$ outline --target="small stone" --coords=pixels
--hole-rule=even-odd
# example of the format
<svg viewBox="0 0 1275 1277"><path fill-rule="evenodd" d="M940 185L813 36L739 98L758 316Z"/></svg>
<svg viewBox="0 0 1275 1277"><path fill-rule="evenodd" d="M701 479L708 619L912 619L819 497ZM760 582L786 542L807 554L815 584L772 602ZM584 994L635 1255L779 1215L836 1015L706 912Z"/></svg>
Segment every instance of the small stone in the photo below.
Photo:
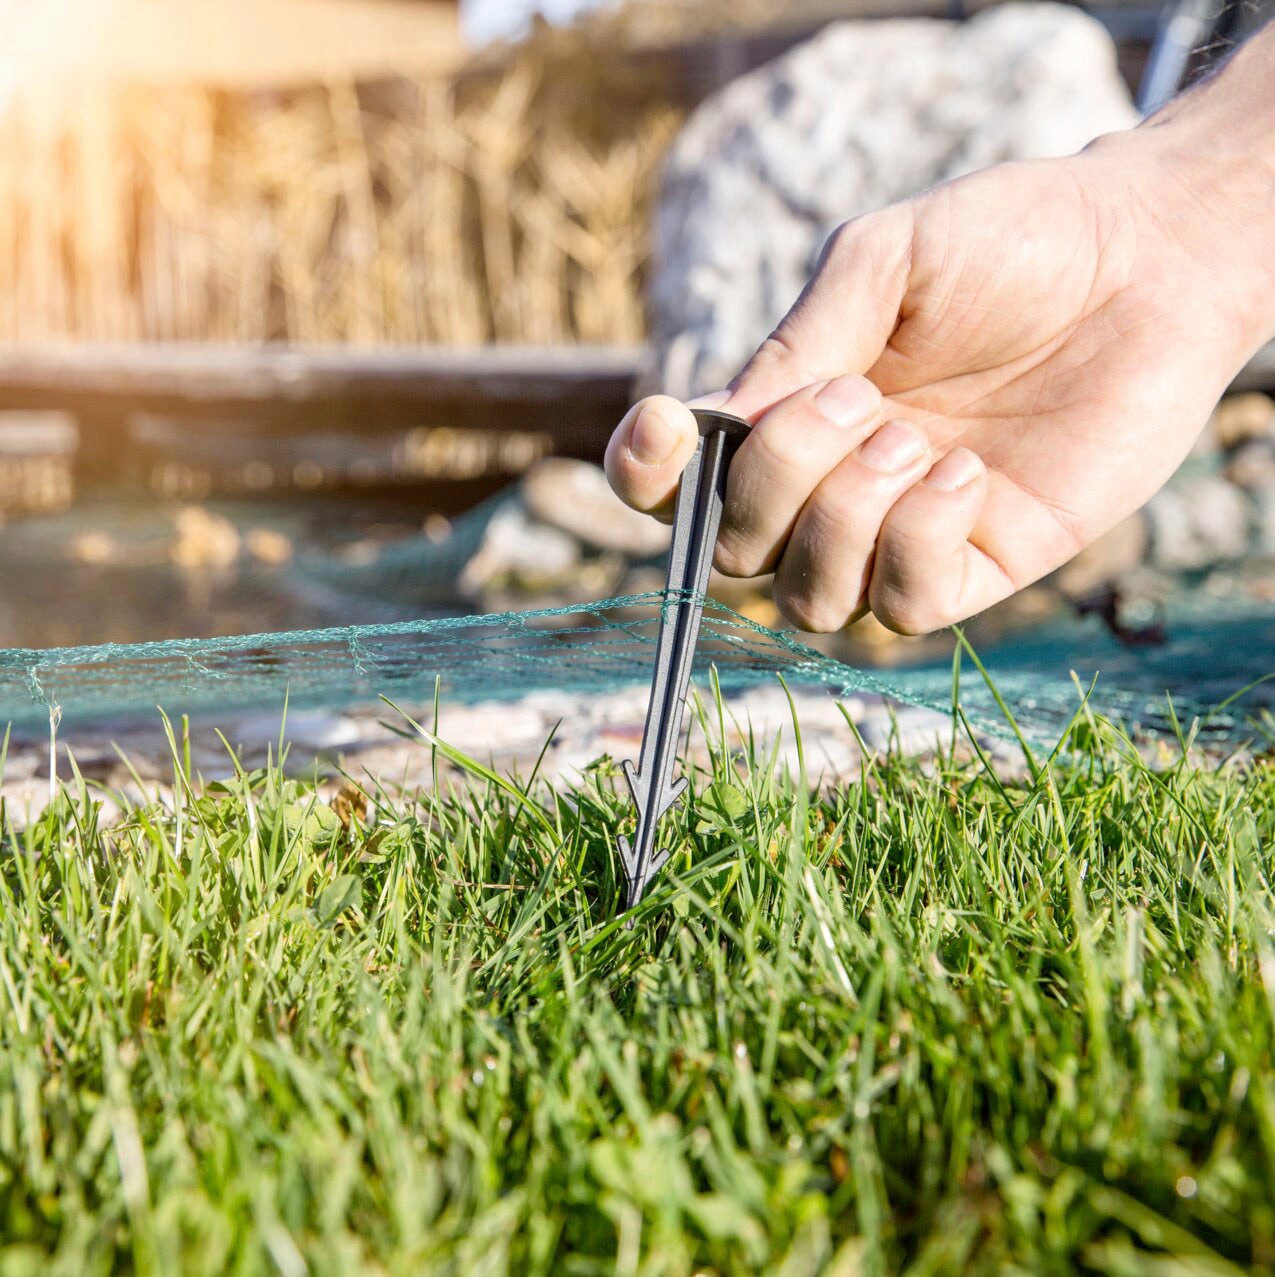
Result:
<svg viewBox="0 0 1275 1277"><path fill-rule="evenodd" d="M1249 562L1244 565L1240 581L1240 587L1244 596L1264 604L1275 602L1275 567L1269 557L1262 560Z"/></svg>
<svg viewBox="0 0 1275 1277"><path fill-rule="evenodd" d="M1095 617L1126 647L1160 646L1167 638L1163 617L1163 605L1161 600L1128 588L1126 583L1115 586L1101 586L1088 595L1073 600L1074 613L1079 617Z"/></svg>
<svg viewBox="0 0 1275 1277"><path fill-rule="evenodd" d="M551 589L577 572L581 556L579 544L563 531L534 520L521 505L512 504L496 512L487 525L479 549L459 573L458 586L463 596L469 598L482 597L492 588L513 586L519 589L536 590Z"/></svg>
<svg viewBox="0 0 1275 1277"><path fill-rule="evenodd" d="M919 707L903 705L883 708L870 712L855 724L866 746L875 751L883 752L895 744L904 755L921 754L944 748L950 741L952 733L952 720L950 715Z"/></svg>
<svg viewBox="0 0 1275 1277"><path fill-rule="evenodd" d="M237 560L241 547L241 536L230 521L200 506L187 506L178 511L174 518L176 537L168 552L171 560L183 568L227 568Z"/></svg>
<svg viewBox="0 0 1275 1277"><path fill-rule="evenodd" d="M252 528L245 536L244 544L249 555L263 563L276 566L288 563L293 555L293 545L289 538L276 530L265 528Z"/></svg>
<svg viewBox="0 0 1275 1277"><path fill-rule="evenodd" d="M450 520L441 514L435 512L428 515L423 522L422 531L427 540L434 544L442 544L450 537L452 530L452 524Z"/></svg>
<svg viewBox="0 0 1275 1277"><path fill-rule="evenodd" d="M298 712L290 709L287 716L286 725L288 739L302 750L316 752L330 752L353 746L361 740L363 734L357 721L349 715L312 711Z"/></svg>
<svg viewBox="0 0 1275 1277"><path fill-rule="evenodd" d="M1140 513L1127 518L1083 550L1056 573L1055 584L1069 598L1077 598L1118 580L1139 566L1147 555L1150 539L1146 521Z"/></svg>
<svg viewBox="0 0 1275 1277"><path fill-rule="evenodd" d="M1275 437L1252 437L1242 441L1235 447L1224 468L1224 474L1229 481L1251 492L1275 488Z"/></svg>
<svg viewBox="0 0 1275 1277"><path fill-rule="evenodd" d="M650 517L626 506L613 492L602 469L584 462L552 457L535 463L521 480L521 493L529 514L543 523L567 533L590 548L620 553L633 558L650 558L664 553L670 544L670 529Z"/></svg>
<svg viewBox="0 0 1275 1277"><path fill-rule="evenodd" d="M1235 448L1247 441L1275 434L1275 400L1262 393L1252 392L1228 396L1220 402L1211 419L1211 425L1222 448L1229 450Z"/></svg>
<svg viewBox="0 0 1275 1277"><path fill-rule="evenodd" d="M1149 562L1155 567L1164 570L1198 570L1219 562L1233 561L1242 557L1248 550L1252 509L1243 491L1220 476L1206 475L1185 480L1158 493L1146 507L1150 536Z"/></svg>
<svg viewBox="0 0 1275 1277"><path fill-rule="evenodd" d="M119 558L119 547L113 538L105 532L94 530L74 536L70 546L71 557L78 562L95 566L111 564Z"/></svg>
<svg viewBox="0 0 1275 1277"><path fill-rule="evenodd" d="M0 410L0 454L10 458L25 457L72 457L79 444L81 429L74 415L57 411Z"/></svg>
<svg viewBox="0 0 1275 1277"><path fill-rule="evenodd" d="M1270 559L1275 558L1275 486L1264 486L1250 493L1254 511L1253 555Z"/></svg>
<svg viewBox="0 0 1275 1277"><path fill-rule="evenodd" d="M794 708L804 736L848 736L842 707L854 722L870 710L866 697L853 695L840 699L824 688L813 688L794 683L786 691L776 682L749 689L731 698L730 707L733 719L765 740L792 729ZM876 707L882 703L879 698L872 705Z"/></svg>

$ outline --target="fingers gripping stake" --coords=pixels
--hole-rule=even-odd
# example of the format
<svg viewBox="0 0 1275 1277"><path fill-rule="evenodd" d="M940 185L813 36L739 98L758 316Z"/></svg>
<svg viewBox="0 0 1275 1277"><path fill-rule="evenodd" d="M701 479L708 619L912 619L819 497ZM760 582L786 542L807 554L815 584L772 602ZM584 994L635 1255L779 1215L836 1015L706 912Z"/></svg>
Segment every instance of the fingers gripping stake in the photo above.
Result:
<svg viewBox="0 0 1275 1277"><path fill-rule="evenodd" d="M638 767L627 761L623 767L638 813L634 838L620 837L619 848L626 879L622 908L632 909L668 859L668 850L656 850L657 825L662 816L680 798L686 786L685 778L673 779L677 748L721 514L730 460L751 427L745 421L724 413L695 409L700 439L695 453L683 473L676 504L664 607L657 642L654 672Z"/></svg>

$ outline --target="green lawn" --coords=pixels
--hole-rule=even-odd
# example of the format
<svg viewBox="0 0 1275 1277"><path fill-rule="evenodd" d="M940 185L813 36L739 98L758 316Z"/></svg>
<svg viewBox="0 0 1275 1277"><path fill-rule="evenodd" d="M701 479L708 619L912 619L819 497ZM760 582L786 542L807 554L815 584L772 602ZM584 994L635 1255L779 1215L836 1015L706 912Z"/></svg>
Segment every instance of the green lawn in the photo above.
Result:
<svg viewBox="0 0 1275 1277"><path fill-rule="evenodd" d="M722 1273L1058 1273L1081 1269L1168 1277L1275 1271L1275 852L1275 780L1266 764L1199 769L1167 757L1151 771L1102 724L1082 721L1068 755L1012 784L957 756L928 766L893 757L822 799L767 762L717 757L670 826L681 853L631 931L615 922L615 836L630 812L615 766L604 760L569 794L471 772L436 796L368 793L329 807L275 769L207 788L181 777L182 802L136 807L108 826L81 785L23 833L7 818L0 870L0 1273Z"/></svg>

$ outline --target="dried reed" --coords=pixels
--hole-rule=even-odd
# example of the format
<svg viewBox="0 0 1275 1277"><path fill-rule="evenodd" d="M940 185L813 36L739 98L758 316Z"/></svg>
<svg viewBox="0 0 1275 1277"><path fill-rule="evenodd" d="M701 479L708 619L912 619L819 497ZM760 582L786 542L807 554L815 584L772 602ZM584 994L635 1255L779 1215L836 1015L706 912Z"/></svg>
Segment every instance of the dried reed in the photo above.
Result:
<svg viewBox="0 0 1275 1277"><path fill-rule="evenodd" d="M636 342L644 333L642 294L654 177L683 112L670 105L670 84L634 68L629 50L742 30L880 10L882 0L796 0L777 9L772 0L634 0L566 32L543 27L529 41L449 75L366 84L330 82L278 93L135 87L74 96L51 118L13 103L0 114L0 340L197 341L327 343Z"/></svg>
<svg viewBox="0 0 1275 1277"><path fill-rule="evenodd" d="M120 88L65 101L54 120L14 104L0 117L0 340L429 343L635 341L643 334L641 287L652 176L679 118L654 87L626 81L616 59L600 58L594 41L579 32L533 40L492 69L472 68L450 78L407 79L369 85L335 81L289 92L248 94L192 88Z"/></svg>

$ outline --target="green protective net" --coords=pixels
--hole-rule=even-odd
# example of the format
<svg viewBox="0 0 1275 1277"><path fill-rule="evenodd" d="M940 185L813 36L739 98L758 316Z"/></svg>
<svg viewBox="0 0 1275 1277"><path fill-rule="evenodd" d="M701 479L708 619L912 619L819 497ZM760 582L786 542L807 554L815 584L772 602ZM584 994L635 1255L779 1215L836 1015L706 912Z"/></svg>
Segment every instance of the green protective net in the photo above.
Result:
<svg viewBox="0 0 1275 1277"><path fill-rule="evenodd" d="M467 604L456 592L456 580L510 500L502 495L460 518L442 542L415 532L378 545L349 543L349 512L309 503L282 512L251 505L215 509L246 540L250 528L269 525L287 534L296 553L273 567L241 554L233 569L186 571L163 549L172 521L157 507L90 507L15 524L5 531L5 556L0 562L0 620L11 634L36 633L40 644L87 632L126 640L91 646L30 646L0 651L0 717L22 734L45 731L55 705L67 726L156 720L155 707L208 719L246 709L373 704L381 697L417 706L433 697L436 681L449 702L508 701L533 692L562 692L565 698L641 685L650 679L663 595L637 594L542 610L456 616ZM1267 705L1275 704L1275 683L1258 685L1218 713L1216 707L1275 668L1275 616L1269 608L1209 596L1201 582L1186 582L1163 618L1166 641L1156 646L1125 648L1096 617L1065 616L982 654L1000 692L1023 729L1045 742L1069 719L1096 674L1095 708L1145 733L1166 735L1176 729L1166 690L1181 721L1201 717L1203 734L1224 743L1265 734ZM791 682L821 685L838 694L876 694L945 712L952 703L951 663L868 673L817 652L794 635L768 630L709 600L696 673L702 688L711 664L728 695L782 675ZM967 660L961 683L962 703L976 727L1004 730L1004 716ZM64 549L106 529L120 554L111 565L77 563ZM256 627L286 632L132 642L175 625L209 634Z"/></svg>
<svg viewBox="0 0 1275 1277"><path fill-rule="evenodd" d="M91 716L121 718L161 707L170 713L232 710L283 702L298 706L368 703L380 698L414 703L432 697L437 684L446 698L458 701L511 700L530 693L557 690L574 694L608 692L649 680L664 594L649 594L537 611L378 624L249 636L0 652L0 713L16 724L46 723L54 705L66 720ZM736 691L780 674L845 689L890 690L871 674L861 673L805 647L791 635L768 630L709 600L697 656L700 676L714 665L725 690Z"/></svg>
<svg viewBox="0 0 1275 1277"><path fill-rule="evenodd" d="M233 637L0 652L0 715L19 729L46 729L54 706L67 724L154 716L155 708L207 717L252 708L348 705L387 699L399 704L421 704L435 695L462 702L511 700L532 693L559 690L572 696L611 691L649 681L662 608L671 604L663 594L646 594L554 609ZM1275 624L1268 616L1220 616L1179 617L1169 643L1152 650L1128 652L1093 628L1076 626L1018 642L987 662L1001 697L1027 733L1046 740L1074 713L1092 674L1108 666L1090 703L1141 733L1164 734L1200 715L1202 736L1221 742L1260 735L1267 683L1252 689L1221 713L1214 708L1251 678L1254 652L1270 652ZM762 627L709 599L695 669L702 687L711 666L727 695L782 676L791 682L819 684L842 696L865 692L944 711L952 705L952 668L944 665L880 674L859 670L815 651L793 635ZM1003 733L1007 724L988 687L966 662L960 686L962 707L976 727ZM1171 708L1162 690L1207 652L1210 667L1204 695L1179 695ZM1081 637L1089 645L1068 662L1065 644Z"/></svg>

